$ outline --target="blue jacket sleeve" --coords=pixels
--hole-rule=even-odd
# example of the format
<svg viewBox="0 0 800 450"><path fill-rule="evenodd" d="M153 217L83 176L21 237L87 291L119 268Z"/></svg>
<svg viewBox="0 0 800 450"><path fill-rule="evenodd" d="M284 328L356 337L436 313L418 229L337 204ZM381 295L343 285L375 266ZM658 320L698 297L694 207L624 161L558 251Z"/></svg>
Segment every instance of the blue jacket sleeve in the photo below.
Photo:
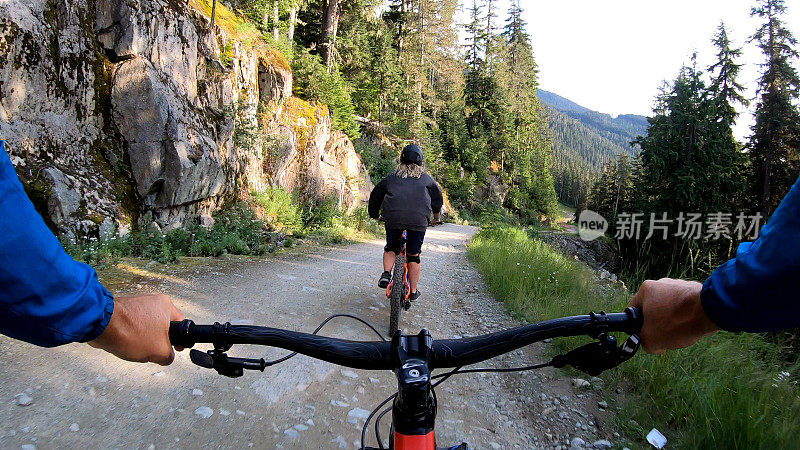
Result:
<svg viewBox="0 0 800 450"><path fill-rule="evenodd" d="M757 239L751 243L743 243L738 247L736 256L717 268L705 282L701 294L702 305L709 318L722 329L730 331L764 332L800 327L800 228L800 180L799 178L761 231Z"/></svg>
<svg viewBox="0 0 800 450"><path fill-rule="evenodd" d="M0 333L40 346L51 347L71 342L92 340L104 330L113 312L113 298L98 281L95 271L88 265L77 262L65 253L59 242L47 227L27 197L5 150L4 143L0 140Z"/></svg>

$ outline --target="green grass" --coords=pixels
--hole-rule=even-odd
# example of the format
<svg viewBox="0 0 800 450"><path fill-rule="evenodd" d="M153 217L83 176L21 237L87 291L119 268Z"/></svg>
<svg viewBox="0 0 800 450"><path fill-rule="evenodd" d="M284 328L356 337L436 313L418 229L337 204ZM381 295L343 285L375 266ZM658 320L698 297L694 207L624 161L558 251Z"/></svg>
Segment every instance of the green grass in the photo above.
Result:
<svg viewBox="0 0 800 450"><path fill-rule="evenodd" d="M303 226L303 211L299 204L287 190L276 187L270 187L262 192L253 192L252 197L258 207L262 208L261 215L269 226L278 231L286 231L290 233L295 233L301 231Z"/></svg>
<svg viewBox="0 0 800 450"><path fill-rule="evenodd" d="M144 229L136 230L125 236L112 236L106 239L89 239L63 243L66 251L76 259L97 267L115 264L122 257L142 257L163 263L174 262L181 256L221 256L225 254L248 255L261 255L273 252L282 247L292 247L301 238L316 244L339 244L365 237L377 235L381 231L380 223L369 219L365 206L349 212L342 211L335 200L331 199L302 203L284 189L271 188L263 192L252 192L250 201L237 203L214 213L214 225L206 228L196 224L164 233Z"/></svg>
<svg viewBox="0 0 800 450"><path fill-rule="evenodd" d="M634 443L645 446L644 435L654 426L667 435L670 448L756 448L773 449L798 447L798 418L800 414L800 390L797 385L797 362L789 365L779 359L780 350L774 341L760 335L722 333L704 339L694 346L656 357L642 353L618 368L603 375L612 386L623 386L632 390L631 396L620 398L609 388L604 393L611 404L621 405L616 423ZM512 312L532 321L602 310L622 310L630 294L616 285L598 284L588 267L565 257L519 229L504 227L482 229L469 245L468 255L477 266L490 290ZM574 338L554 341L559 351L572 348L583 340Z"/></svg>
<svg viewBox="0 0 800 450"><path fill-rule="evenodd" d="M180 256L221 256L225 254L260 255L274 251L277 245L273 241L274 235L266 230L263 222L257 219L252 209L242 202L214 214L215 224L207 228L195 224L183 229L175 229L165 233L145 229L134 231L125 236L112 236L106 239L89 239L71 243L64 243L65 250L76 259L96 267L115 264L119 258L131 256L145 258L164 263L173 262Z"/></svg>

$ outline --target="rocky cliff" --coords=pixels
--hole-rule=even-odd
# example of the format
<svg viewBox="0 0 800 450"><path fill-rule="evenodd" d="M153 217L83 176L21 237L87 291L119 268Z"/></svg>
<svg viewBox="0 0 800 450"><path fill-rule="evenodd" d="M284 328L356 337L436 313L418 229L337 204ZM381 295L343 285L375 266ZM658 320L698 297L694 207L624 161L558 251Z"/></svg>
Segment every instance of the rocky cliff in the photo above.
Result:
<svg viewBox="0 0 800 450"><path fill-rule="evenodd" d="M124 233L135 222L149 216L162 228L180 227L253 190L276 184L309 197L335 196L343 207L353 207L364 201L372 185L348 137L332 128L327 108L292 97L292 74L284 58L235 21L232 15L211 29L204 0L10 0L0 3L0 135L30 196L52 227L67 235L104 235L117 230Z"/></svg>

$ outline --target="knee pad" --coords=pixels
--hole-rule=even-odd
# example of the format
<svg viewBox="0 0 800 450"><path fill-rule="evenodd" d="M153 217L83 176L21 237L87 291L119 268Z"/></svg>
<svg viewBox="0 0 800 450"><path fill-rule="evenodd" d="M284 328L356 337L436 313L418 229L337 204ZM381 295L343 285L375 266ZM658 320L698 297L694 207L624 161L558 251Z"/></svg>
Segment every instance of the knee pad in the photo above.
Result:
<svg viewBox="0 0 800 450"><path fill-rule="evenodd" d="M415 263L420 264L420 255L407 255L407 262L411 263Z"/></svg>

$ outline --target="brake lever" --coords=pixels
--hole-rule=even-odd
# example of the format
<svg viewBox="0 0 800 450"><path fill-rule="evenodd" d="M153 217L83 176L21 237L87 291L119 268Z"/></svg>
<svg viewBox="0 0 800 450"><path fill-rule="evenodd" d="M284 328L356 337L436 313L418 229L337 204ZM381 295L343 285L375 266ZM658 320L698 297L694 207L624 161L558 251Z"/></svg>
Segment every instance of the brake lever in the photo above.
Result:
<svg viewBox="0 0 800 450"><path fill-rule="evenodd" d="M205 352L193 349L190 352L190 358L193 363L201 367L208 368L212 368L218 372L218 374L234 378L242 376L245 369L250 370L259 370L263 372L267 365L266 361L262 358L256 359L230 357L223 351L219 349L210 350Z"/></svg>
<svg viewBox="0 0 800 450"><path fill-rule="evenodd" d="M596 376L606 370L616 367L634 356L640 346L640 341L638 335L631 335L618 347L615 337L604 333L598 336L598 341L583 345L565 354L554 357L551 362L554 367L561 368L568 365L591 376Z"/></svg>

